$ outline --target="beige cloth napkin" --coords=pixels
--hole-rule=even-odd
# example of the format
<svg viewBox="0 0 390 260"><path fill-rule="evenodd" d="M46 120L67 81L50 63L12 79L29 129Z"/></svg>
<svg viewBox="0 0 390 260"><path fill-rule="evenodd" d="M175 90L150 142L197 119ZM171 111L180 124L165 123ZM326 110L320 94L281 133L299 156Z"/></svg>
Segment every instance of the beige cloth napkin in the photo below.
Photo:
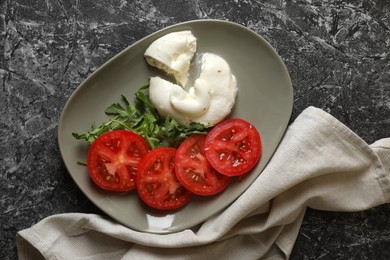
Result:
<svg viewBox="0 0 390 260"><path fill-rule="evenodd" d="M359 211L390 202L390 138L382 139L371 145L367 144L343 124L327 113L317 108L309 107L290 125L271 161L252 185L232 204L221 213L207 220L198 227L171 234L162 235L136 232L100 215L71 213L51 216L25 230L20 231L17 236L18 255L20 259L37 259L42 255L47 259L206 259L289 259L307 207L329 211Z"/></svg>

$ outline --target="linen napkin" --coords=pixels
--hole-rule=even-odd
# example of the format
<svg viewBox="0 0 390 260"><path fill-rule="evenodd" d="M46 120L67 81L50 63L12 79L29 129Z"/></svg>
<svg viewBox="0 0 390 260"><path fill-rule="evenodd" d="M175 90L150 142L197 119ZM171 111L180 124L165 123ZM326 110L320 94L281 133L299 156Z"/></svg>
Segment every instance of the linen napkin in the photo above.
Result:
<svg viewBox="0 0 390 260"><path fill-rule="evenodd" d="M289 259L307 207L320 210L349 212L364 210L390 201L390 138L386 138L369 145L334 117L320 109L313 107L309 107L303 111L288 128L278 148L267 166L251 186L233 203L223 211L194 228L171 234L154 234L138 232L121 225L106 217L92 214L67 213L48 217L30 228L20 231L17 235L17 246L20 259L127 259Z"/></svg>

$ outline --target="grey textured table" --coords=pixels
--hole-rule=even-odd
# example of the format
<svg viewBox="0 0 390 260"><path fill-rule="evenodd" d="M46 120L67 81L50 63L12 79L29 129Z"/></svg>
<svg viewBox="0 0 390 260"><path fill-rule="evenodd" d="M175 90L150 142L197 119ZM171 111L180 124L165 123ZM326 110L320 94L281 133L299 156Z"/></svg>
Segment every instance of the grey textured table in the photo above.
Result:
<svg viewBox="0 0 390 260"><path fill-rule="evenodd" d="M203 18L213 18L233 21L244 25L260 34L273 45L288 67L293 81L295 100L291 122L305 108L310 105L319 107L330 113L344 123L369 143L390 135L390 2L382 0L335 1L301 0L233 1L191 0L179 1L137 0L133 1L119 0L98 1L69 0L45 1L1 0L0 5L0 45L1 49L0 64L1 88L0 119L0 259L16 259L15 235L17 231L28 227L50 215L66 212L86 212L101 213L81 192L66 171L57 147L57 126L60 113L69 96L86 77L111 57L139 39L159 29L179 22ZM390 205L384 205L363 212L347 213L308 210L294 249L291 259L390 259Z"/></svg>

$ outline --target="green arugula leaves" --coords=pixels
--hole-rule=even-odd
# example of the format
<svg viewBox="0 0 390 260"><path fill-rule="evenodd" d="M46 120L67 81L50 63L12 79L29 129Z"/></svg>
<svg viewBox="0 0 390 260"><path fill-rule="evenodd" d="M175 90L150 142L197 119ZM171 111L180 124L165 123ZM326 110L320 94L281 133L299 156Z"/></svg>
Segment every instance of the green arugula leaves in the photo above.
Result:
<svg viewBox="0 0 390 260"><path fill-rule="evenodd" d="M87 142L92 143L97 137L106 132L114 130L124 129L135 132L143 137L153 149L159 146L164 146L177 147L183 142L185 138L193 134L206 134L211 128L199 123L192 123L188 126L180 125L175 119L168 117L161 117L156 110L150 100L148 94L149 85L144 85L136 91L135 95L136 97L134 103L130 103L126 97L122 95L121 98L122 104L118 103L114 103L105 110L105 114L115 116L107 122L102 123L100 126L96 127L92 125L90 130L85 133L80 134L76 133L71 133L75 138L87 141Z"/></svg>

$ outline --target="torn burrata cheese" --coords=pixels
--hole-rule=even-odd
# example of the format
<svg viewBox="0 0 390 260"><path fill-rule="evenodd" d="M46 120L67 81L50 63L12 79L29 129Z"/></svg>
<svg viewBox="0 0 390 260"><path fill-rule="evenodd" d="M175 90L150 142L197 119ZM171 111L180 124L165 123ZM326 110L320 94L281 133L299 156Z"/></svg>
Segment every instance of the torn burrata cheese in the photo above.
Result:
<svg viewBox="0 0 390 260"><path fill-rule="evenodd" d="M192 122L198 122L203 124L212 126L224 119L231 111L234 105L238 89L236 79L231 71L228 63L221 57L215 54L209 53L204 53L201 57L201 68L199 78L196 79L193 86L187 91L180 86L171 82L156 76L150 78L149 95L151 101L160 115L173 117L182 124L188 124Z"/></svg>
<svg viewBox="0 0 390 260"><path fill-rule="evenodd" d="M147 49L144 54L145 58L150 65L165 71L169 74L173 75L176 80L181 86L186 86L188 79L188 73L190 66L191 59L192 59L197 48L197 43L195 38L191 31L186 30L184 31L174 32L163 36L154 41Z"/></svg>

